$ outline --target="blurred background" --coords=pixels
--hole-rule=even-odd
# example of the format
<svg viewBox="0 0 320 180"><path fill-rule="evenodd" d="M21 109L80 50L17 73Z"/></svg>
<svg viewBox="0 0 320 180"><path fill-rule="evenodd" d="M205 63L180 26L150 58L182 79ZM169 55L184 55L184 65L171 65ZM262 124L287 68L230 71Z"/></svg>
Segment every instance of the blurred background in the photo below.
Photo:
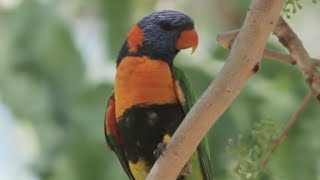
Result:
<svg viewBox="0 0 320 180"><path fill-rule="evenodd" d="M191 57L189 51L180 53L175 63L186 72L192 82L196 95L200 96L217 74L229 52L219 47L215 40L217 33L241 27L250 0L199 0L195 1L187 0L71 0L0 0L0 180L118 180L127 179L115 156L107 147L104 139L103 124L104 112L107 99L112 89L115 70L115 60L119 49L125 39L127 31L142 17L156 10L173 9L182 11L194 18L200 38L200 44L196 53ZM240 95L214 126L208 134L216 179L237 179L236 168L239 159L226 151L230 138L237 138L239 133L246 136L251 132L254 123L268 119L275 125L274 132L281 130L309 90L299 71L293 66L265 59L258 74L251 78ZM319 103L313 99L290 133L288 138L273 157L268 169L269 173L264 179L298 180L305 179L311 180L320 179L320 143L319 138L320 118ZM320 42L319 6L309 1L303 2L303 9L288 20L302 40L312 57L320 58L319 42ZM272 37L267 45L271 48L286 52Z"/></svg>

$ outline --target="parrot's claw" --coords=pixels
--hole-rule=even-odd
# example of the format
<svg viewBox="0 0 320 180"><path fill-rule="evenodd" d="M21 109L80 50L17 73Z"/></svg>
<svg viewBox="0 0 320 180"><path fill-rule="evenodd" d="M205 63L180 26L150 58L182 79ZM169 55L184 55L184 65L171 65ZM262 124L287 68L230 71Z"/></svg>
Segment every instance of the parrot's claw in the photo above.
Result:
<svg viewBox="0 0 320 180"><path fill-rule="evenodd" d="M182 177L186 176L190 174L192 170L192 166L191 165L187 163L186 165L185 163L185 165L181 171L178 177L182 176L180 177Z"/></svg>
<svg viewBox="0 0 320 180"><path fill-rule="evenodd" d="M163 153L167 145L167 143L161 142L162 143L158 143L157 148L157 149L153 151L153 153L156 159L157 159L161 156L159 155L163 155ZM181 171L178 177L178 179L185 179L182 177L184 177L191 173L192 169L192 166L188 164L185 164L185 165Z"/></svg>
<svg viewBox="0 0 320 180"><path fill-rule="evenodd" d="M157 159L161 156L159 155L163 155L163 153L167 145L167 143L161 142L162 143L158 143L157 148L157 149L153 151L153 153L156 159Z"/></svg>

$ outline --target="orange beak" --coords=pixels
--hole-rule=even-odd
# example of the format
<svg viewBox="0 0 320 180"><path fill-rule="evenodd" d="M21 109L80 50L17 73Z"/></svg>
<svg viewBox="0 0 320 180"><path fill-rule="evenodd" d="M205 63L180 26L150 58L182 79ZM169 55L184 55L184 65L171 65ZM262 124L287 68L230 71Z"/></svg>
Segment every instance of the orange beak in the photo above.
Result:
<svg viewBox="0 0 320 180"><path fill-rule="evenodd" d="M175 45L176 49L180 50L183 49L191 48L192 46L192 53L190 54L193 54L197 48L198 44L198 35L194 28L190 30L186 30L181 32L180 36L177 41Z"/></svg>

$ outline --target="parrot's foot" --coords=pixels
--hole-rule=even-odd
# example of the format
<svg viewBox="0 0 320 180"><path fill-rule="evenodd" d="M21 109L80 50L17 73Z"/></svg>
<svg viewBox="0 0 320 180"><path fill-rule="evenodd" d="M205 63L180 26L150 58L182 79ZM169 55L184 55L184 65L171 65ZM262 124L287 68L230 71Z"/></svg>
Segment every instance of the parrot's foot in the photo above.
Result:
<svg viewBox="0 0 320 180"><path fill-rule="evenodd" d="M182 180L186 178L184 177L191 173L192 169L192 166L187 163L183 168L180 173L177 179L180 180L180 179ZM163 153L167 145L167 143L161 142L162 143L158 143L157 148L153 153L156 159L157 159L161 156L159 155L163 155Z"/></svg>
<svg viewBox="0 0 320 180"><path fill-rule="evenodd" d="M187 163L186 165L185 163L185 165L181 171L178 177L182 176L180 177L182 177L186 176L190 174L192 170L192 166Z"/></svg>
<svg viewBox="0 0 320 180"><path fill-rule="evenodd" d="M153 151L153 153L156 159L157 159L161 156L159 155L163 155L163 153L167 145L167 143L161 142L162 143L158 143L157 148L157 149Z"/></svg>

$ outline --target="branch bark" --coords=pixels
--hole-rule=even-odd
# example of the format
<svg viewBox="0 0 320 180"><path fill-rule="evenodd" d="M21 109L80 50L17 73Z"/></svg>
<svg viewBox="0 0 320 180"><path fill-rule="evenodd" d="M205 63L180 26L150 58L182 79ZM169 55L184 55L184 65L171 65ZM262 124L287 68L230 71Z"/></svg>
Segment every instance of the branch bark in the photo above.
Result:
<svg viewBox="0 0 320 180"><path fill-rule="evenodd" d="M210 128L233 101L240 91L249 77L259 69L261 59L265 44L279 17L279 15L283 7L285 0L253 0L247 14L245 21L241 30L234 43L230 53L228 59L215 80L211 84L205 92L190 111L173 136L162 156L159 157L148 175L147 180L161 180L165 179L172 180L176 178L183 167L196 149L201 140Z"/></svg>
<svg viewBox="0 0 320 180"><path fill-rule="evenodd" d="M316 67L302 43L298 37L295 33L285 21L280 17L276 26L274 30L274 34L278 37L280 42L289 50L292 56L297 62L297 64L299 68L302 72L314 95L317 96L318 100L320 100L320 76L316 68Z"/></svg>

